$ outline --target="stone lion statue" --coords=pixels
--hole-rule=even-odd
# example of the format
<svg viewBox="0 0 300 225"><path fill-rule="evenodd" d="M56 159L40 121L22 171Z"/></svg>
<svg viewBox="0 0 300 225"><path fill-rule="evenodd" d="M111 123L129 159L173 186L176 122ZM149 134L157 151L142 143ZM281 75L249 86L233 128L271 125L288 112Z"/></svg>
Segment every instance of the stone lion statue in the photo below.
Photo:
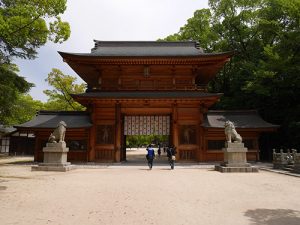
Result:
<svg viewBox="0 0 300 225"><path fill-rule="evenodd" d="M48 142L51 143L56 143L57 141L62 142L64 142L65 134L67 125L66 124L64 121L60 121L57 126L53 132L54 133L51 133L48 139Z"/></svg>
<svg viewBox="0 0 300 225"><path fill-rule="evenodd" d="M233 141L237 143L241 143L242 142L242 138L237 132L235 128L234 123L230 121L226 121L225 124L225 134L227 142L231 142Z"/></svg>

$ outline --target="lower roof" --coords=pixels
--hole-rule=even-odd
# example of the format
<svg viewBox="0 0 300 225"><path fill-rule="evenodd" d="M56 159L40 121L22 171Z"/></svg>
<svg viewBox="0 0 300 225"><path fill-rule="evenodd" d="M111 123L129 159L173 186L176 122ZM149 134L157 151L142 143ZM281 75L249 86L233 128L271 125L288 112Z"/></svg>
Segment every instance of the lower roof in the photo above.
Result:
<svg viewBox="0 0 300 225"><path fill-rule="evenodd" d="M92 126L92 125L89 114L87 112L79 111L40 111L35 118L25 123L19 125L13 126L16 128L21 128L25 129L32 128L42 128L47 129L45 128L53 129L57 127L57 125L60 121L64 121L67 125L67 129L70 128L87 128Z"/></svg>
<svg viewBox="0 0 300 225"><path fill-rule="evenodd" d="M279 127L279 126L267 122L262 119L255 110L239 111L221 111L209 110L205 116L204 114L204 121L202 126L206 128L224 128L225 121L229 120L234 122L236 128L257 129L275 129ZM32 128L37 129L52 129L57 127L57 125L60 121L64 121L67 125L67 128L88 128L93 125L90 119L89 113L80 111L40 111L35 118L25 123L18 125L14 126L15 128L24 129L28 129Z"/></svg>
<svg viewBox="0 0 300 225"><path fill-rule="evenodd" d="M202 126L208 128L224 128L224 123L228 120L234 123L235 127L238 128L271 128L275 129L279 127L278 125L275 125L267 122L260 117L256 110L231 111L215 110L209 110L204 118L204 122L203 122Z"/></svg>
<svg viewBox="0 0 300 225"><path fill-rule="evenodd" d="M16 129L12 127L11 126L7 127L1 124L0 125L0 136L3 135L9 134L15 131L16 131Z"/></svg>

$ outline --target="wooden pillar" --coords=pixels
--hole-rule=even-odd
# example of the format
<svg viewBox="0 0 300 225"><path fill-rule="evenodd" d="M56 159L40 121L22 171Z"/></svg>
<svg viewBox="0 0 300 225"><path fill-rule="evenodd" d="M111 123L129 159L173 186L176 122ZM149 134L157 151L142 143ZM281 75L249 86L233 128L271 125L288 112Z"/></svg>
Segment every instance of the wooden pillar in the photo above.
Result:
<svg viewBox="0 0 300 225"><path fill-rule="evenodd" d="M118 90L120 90L122 86L122 78L121 80L122 73L122 69L121 65L118 65L118 76L117 74L118 80Z"/></svg>
<svg viewBox="0 0 300 225"><path fill-rule="evenodd" d="M203 122L204 118L204 114L206 114L208 110L204 103L200 103L199 112L199 148L197 156L197 161L205 161L205 155L204 150L206 153L205 137L206 133L202 126L201 126Z"/></svg>
<svg viewBox="0 0 300 225"><path fill-rule="evenodd" d="M89 160L89 151L90 147L88 146L91 146L90 141L91 128L87 129L85 129L85 134L86 132L85 136L86 134L87 144L86 157L85 158L87 163Z"/></svg>
<svg viewBox="0 0 300 225"><path fill-rule="evenodd" d="M176 148L177 149L177 153L179 153L178 144L179 146L178 136L179 138L178 131L178 113L176 100L173 105L172 112L172 127L173 141L172 139L173 144ZM179 155L180 154L177 154L176 158L180 160Z"/></svg>
<svg viewBox="0 0 300 225"><path fill-rule="evenodd" d="M197 156L196 161L200 162L203 161L204 161L204 139L205 141L204 136L204 130L201 125L202 124L202 120L199 124L199 147Z"/></svg>
<svg viewBox="0 0 300 225"><path fill-rule="evenodd" d="M202 142L201 152L201 156L200 160L205 161L207 161L207 148L208 148L207 144L207 140L208 130L204 128L201 130L203 131Z"/></svg>
<svg viewBox="0 0 300 225"><path fill-rule="evenodd" d="M121 106L119 102L118 101L115 105L115 158L115 162L120 162L121 160L121 141L122 143L121 136L122 119L121 116Z"/></svg>
<svg viewBox="0 0 300 225"><path fill-rule="evenodd" d="M91 110L90 114L91 116L91 120L93 125L90 129L89 140L89 146L88 157L88 161L92 162L95 161L95 152L96 134L96 104L92 104L90 108Z"/></svg>
<svg viewBox="0 0 300 225"><path fill-rule="evenodd" d="M173 89L176 89L176 84L175 71L175 66L173 66L172 71L172 83Z"/></svg>

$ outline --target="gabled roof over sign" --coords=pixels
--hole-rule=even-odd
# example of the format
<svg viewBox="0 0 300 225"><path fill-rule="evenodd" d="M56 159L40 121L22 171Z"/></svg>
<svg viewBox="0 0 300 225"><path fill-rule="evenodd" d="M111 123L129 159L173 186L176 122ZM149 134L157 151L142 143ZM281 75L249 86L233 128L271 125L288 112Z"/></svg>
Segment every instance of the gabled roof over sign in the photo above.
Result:
<svg viewBox="0 0 300 225"><path fill-rule="evenodd" d="M60 121L64 121L67 125L67 129L70 128L87 128L92 126L92 124L88 113L87 112L75 111L40 111L35 118L25 123L18 125L14 126L15 128L20 129L45 128L53 129L57 127L57 125Z"/></svg>
<svg viewBox="0 0 300 225"><path fill-rule="evenodd" d="M262 119L255 110L237 111L217 111L212 110L208 111L204 118L204 121L202 125L207 128L224 128L224 125L225 121L229 120L229 121L233 122L236 128L250 128L254 129L258 128L260 129L264 128L269 129L277 129L279 126L267 122Z"/></svg>

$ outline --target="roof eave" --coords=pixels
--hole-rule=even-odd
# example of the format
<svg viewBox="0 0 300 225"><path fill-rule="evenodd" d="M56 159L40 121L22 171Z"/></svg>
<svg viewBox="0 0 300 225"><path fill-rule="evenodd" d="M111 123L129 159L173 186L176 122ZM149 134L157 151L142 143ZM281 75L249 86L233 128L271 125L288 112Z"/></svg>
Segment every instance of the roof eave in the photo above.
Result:
<svg viewBox="0 0 300 225"><path fill-rule="evenodd" d="M204 53L197 55L147 55L142 55L122 56L108 56L94 55L89 53L85 54L79 53L73 53L57 51L64 59L78 58L79 59L104 59L102 60L108 59L106 60L112 59L116 60L117 59L133 59L137 60L142 58L153 59L160 59L164 58L169 59L173 58L178 59L195 59L199 58L200 59L207 58L220 57L231 58L235 53L234 51L230 51L218 53Z"/></svg>

